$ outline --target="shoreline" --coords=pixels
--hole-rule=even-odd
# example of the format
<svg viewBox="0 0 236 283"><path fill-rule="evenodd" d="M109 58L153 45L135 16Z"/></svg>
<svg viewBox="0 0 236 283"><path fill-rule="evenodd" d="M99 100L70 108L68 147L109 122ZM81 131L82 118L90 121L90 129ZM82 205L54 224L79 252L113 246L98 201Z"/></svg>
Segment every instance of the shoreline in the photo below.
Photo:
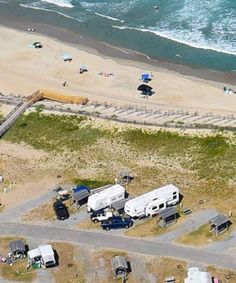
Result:
<svg viewBox="0 0 236 283"><path fill-rule="evenodd" d="M83 51L102 56L111 59L116 59L124 61L125 64L135 66L148 66L150 70L151 68L158 69L163 72L173 72L185 76L198 79L203 79L207 81L222 84L229 84L230 87L236 87L236 72L227 72L201 68L192 66L182 65L161 60L157 60L150 58L142 53L116 46L112 46L105 42L100 42L75 32L54 25L42 23L36 23L19 19L16 21L0 18L0 26L10 28L21 31L27 32L27 27L33 27L35 30L34 34L45 36L69 45Z"/></svg>

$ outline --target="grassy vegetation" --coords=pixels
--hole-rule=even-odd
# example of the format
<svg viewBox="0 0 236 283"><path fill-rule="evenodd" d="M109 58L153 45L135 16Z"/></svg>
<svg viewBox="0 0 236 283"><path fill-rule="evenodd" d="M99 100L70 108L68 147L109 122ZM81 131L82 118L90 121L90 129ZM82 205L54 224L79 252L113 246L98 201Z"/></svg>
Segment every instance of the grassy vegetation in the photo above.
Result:
<svg viewBox="0 0 236 283"><path fill-rule="evenodd" d="M138 150L142 152L145 151L156 151L160 156L171 157L185 156L190 158L189 162L185 159L181 165L188 167L197 172L200 179L209 179L214 178L224 181L229 178L235 179L236 161L236 145L228 138L219 133L213 136L199 137L201 136L190 136L161 130L157 131L153 131L140 129L130 129L123 132L123 139Z"/></svg>
<svg viewBox="0 0 236 283"><path fill-rule="evenodd" d="M70 166L64 165L74 182L94 188L110 183L123 168L127 168L134 173L134 180L128 187L128 191L132 196L137 195L156 187L170 183L176 184L184 196L183 202L184 206L188 206L193 210L210 207L216 208L222 213L226 213L230 210L235 214L236 189L235 185L236 181L236 135L231 135L221 132L216 132L207 136L183 134L161 130L142 129L133 127L126 127L103 124L93 120L78 116L44 115L40 110L21 117L3 138L13 142L24 142L34 147L52 151L52 155L62 156ZM156 233L149 224L150 229L149 234ZM199 205L199 200L205 200L204 204ZM65 155L60 154L66 149Z"/></svg>
<svg viewBox="0 0 236 283"><path fill-rule="evenodd" d="M55 282L60 283L66 283L64 282L73 283L85 283L85 277L84 270L83 261L77 261L75 258L75 254L76 254L80 253L75 249L75 247L67 243L52 243L53 248L56 250L59 258L59 266L53 269L52 271L55 278Z"/></svg>
<svg viewBox="0 0 236 283"><path fill-rule="evenodd" d="M0 268L1 274L1 275L5 280L9 280L21 282L33 282L36 278L36 272L33 270L26 270L27 263L27 259L23 259L25 260L20 260L16 262L11 266L7 264L1 264Z"/></svg>
<svg viewBox="0 0 236 283"><path fill-rule="evenodd" d="M82 229L87 229L85 230L94 229L100 229L101 225L98 221L98 223L94 223L89 219L85 219L84 221L80 222L80 223L75 225L75 228Z"/></svg>
<svg viewBox="0 0 236 283"><path fill-rule="evenodd" d="M2 121L4 117L3 113L1 111L0 113L0 121Z"/></svg>
<svg viewBox="0 0 236 283"><path fill-rule="evenodd" d="M179 154L187 151L191 147L195 145L195 139L187 136L183 136L179 134L161 130L157 131L153 131L141 129L129 129L122 132L122 138L132 146L136 147L140 151L146 150L144 151L151 150L157 150L159 153L168 155Z"/></svg>
<svg viewBox="0 0 236 283"><path fill-rule="evenodd" d="M26 270L27 262L26 258L25 260L20 260L16 262L11 266L7 264L0 264L0 273L2 277L6 280L9 280L21 282L32 282L36 277L36 272L33 270ZM15 239L20 239L24 241L24 239L23 238L15 237L3 237L5 238L0 238L0 248L1 254L6 255L8 254L9 250L9 242Z"/></svg>
<svg viewBox="0 0 236 283"><path fill-rule="evenodd" d="M159 283L160 282L165 282L165 278L167 277L174 276L177 283L178 282L184 282L184 278L185 279L187 274L186 269L186 262L169 258L156 258L151 261L151 262L147 264L148 270L157 277Z"/></svg>
<svg viewBox="0 0 236 283"><path fill-rule="evenodd" d="M184 216L179 218L177 222L177 223L174 224L164 228L159 226L157 222L157 217L155 216L144 220L131 228L124 233L128 236L135 237L149 237L161 235L165 233L167 233L178 228L181 224L182 225L186 218Z"/></svg>
<svg viewBox="0 0 236 283"><path fill-rule="evenodd" d="M74 183L77 185L83 185L88 187L92 189L93 189L104 186L108 184L114 183L112 181L106 180L101 180L85 179L77 179L77 178L73 180L73 184Z"/></svg>
<svg viewBox="0 0 236 283"><path fill-rule="evenodd" d="M223 233L216 237L213 233L209 231L210 226L208 225L210 224L204 224L197 229L187 234L180 237L176 242L180 244L186 245L197 246L204 246L210 243L210 242L223 240L224 239L228 237L232 231L232 226L229 227L229 230Z"/></svg>
<svg viewBox="0 0 236 283"><path fill-rule="evenodd" d="M25 142L37 149L52 150L62 150L66 148L70 150L77 150L86 145L94 144L99 137L103 136L105 132L101 129L93 128L91 124L84 126L87 121L86 117L71 115L65 115L61 116L52 114L48 115L41 114L41 111L36 111L23 116L17 120L13 127L8 131L4 138L6 140L17 143L21 142Z"/></svg>
<svg viewBox="0 0 236 283"><path fill-rule="evenodd" d="M0 204L0 213L4 211L4 205L2 204Z"/></svg>
<svg viewBox="0 0 236 283"><path fill-rule="evenodd" d="M230 270L220 269L213 266L208 266L207 268L207 272L210 272L213 277L217 277L218 278L223 282L231 283L235 283L236 281L236 272L232 270Z"/></svg>
<svg viewBox="0 0 236 283"><path fill-rule="evenodd" d="M127 253L119 251L109 250L98 250L94 255L92 261L93 265L99 267L102 271L103 269L104 276L96 280L96 283L108 283L115 282L120 283L123 281L120 279L114 279L111 267L111 260L115 255L123 256L127 259L125 260L129 260ZM130 283L136 282L132 280L132 273L128 275L128 282L132 282ZM102 258L102 262L101 260Z"/></svg>
<svg viewBox="0 0 236 283"><path fill-rule="evenodd" d="M37 221L51 221L56 220L56 216L53 208L53 204L56 200L57 199L53 199L33 209L28 212L23 216L23 220L26 221L32 222ZM70 200L71 199L64 201L64 204L67 206L70 216L74 214L78 211L75 205L71 205Z"/></svg>
<svg viewBox="0 0 236 283"><path fill-rule="evenodd" d="M65 149L76 151L87 145L94 145L100 138L114 139L121 144L128 144L132 149L142 153L157 153L160 157L171 158L186 157L179 161L183 167L189 168L196 173L200 179L214 180L214 185L220 186L228 179L235 179L236 163L236 144L226 137L221 133L205 137L184 135L174 132L170 132L161 130L155 131L134 128L130 128L120 131L112 129L110 132L100 127L94 127L92 122L88 118L74 115L54 115L56 114L45 115L39 110L25 115L20 118L4 137L4 139L17 143L21 142L25 142L38 149L53 150L59 151ZM77 180L85 183L88 180Z"/></svg>

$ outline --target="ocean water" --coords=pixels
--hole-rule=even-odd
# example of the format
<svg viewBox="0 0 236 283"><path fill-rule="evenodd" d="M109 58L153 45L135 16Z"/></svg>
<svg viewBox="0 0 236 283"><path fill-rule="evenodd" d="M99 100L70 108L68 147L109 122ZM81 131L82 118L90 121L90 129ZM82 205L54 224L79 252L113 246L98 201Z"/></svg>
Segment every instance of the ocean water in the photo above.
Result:
<svg viewBox="0 0 236 283"><path fill-rule="evenodd" d="M32 12L40 11L51 15L51 20L55 17L55 24L61 25L60 19L66 18L72 22L77 31L85 34L97 40L138 51L153 59L162 59L167 61L205 68L230 71L236 71L236 0L18 0L17 2L20 7Z"/></svg>

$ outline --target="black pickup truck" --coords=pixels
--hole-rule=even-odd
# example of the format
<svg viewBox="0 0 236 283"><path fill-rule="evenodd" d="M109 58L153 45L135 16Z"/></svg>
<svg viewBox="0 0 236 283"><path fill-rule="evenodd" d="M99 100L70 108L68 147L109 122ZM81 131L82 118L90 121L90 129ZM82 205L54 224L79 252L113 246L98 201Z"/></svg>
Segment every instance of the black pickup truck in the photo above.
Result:
<svg viewBox="0 0 236 283"><path fill-rule="evenodd" d="M111 229L126 228L126 229L130 228L133 224L133 221L129 218L123 218L119 216L112 216L114 217L109 220L105 221L102 222L101 226L104 230L109 231Z"/></svg>

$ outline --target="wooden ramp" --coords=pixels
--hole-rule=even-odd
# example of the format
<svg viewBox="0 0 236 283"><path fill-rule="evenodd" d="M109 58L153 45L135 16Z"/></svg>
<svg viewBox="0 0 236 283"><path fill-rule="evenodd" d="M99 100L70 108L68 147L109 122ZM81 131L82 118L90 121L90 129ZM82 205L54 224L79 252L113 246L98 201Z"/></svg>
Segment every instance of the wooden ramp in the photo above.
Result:
<svg viewBox="0 0 236 283"><path fill-rule="evenodd" d="M70 95L60 94L59 93L46 90L40 90L36 93L40 93L42 96L41 100L42 99L47 99L64 103L75 104L82 104L84 105L88 103L88 98L79 96L74 96Z"/></svg>
<svg viewBox="0 0 236 283"><path fill-rule="evenodd" d="M2 137L8 130L19 117L22 114L32 105L37 102L43 99L47 99L60 102L62 103L77 104L83 104L83 105L87 104L89 100L85 97L77 96L66 95L50 91L44 90L39 90L34 93L31 96L27 97L25 101L21 101L1 122L0 129L0 137Z"/></svg>

